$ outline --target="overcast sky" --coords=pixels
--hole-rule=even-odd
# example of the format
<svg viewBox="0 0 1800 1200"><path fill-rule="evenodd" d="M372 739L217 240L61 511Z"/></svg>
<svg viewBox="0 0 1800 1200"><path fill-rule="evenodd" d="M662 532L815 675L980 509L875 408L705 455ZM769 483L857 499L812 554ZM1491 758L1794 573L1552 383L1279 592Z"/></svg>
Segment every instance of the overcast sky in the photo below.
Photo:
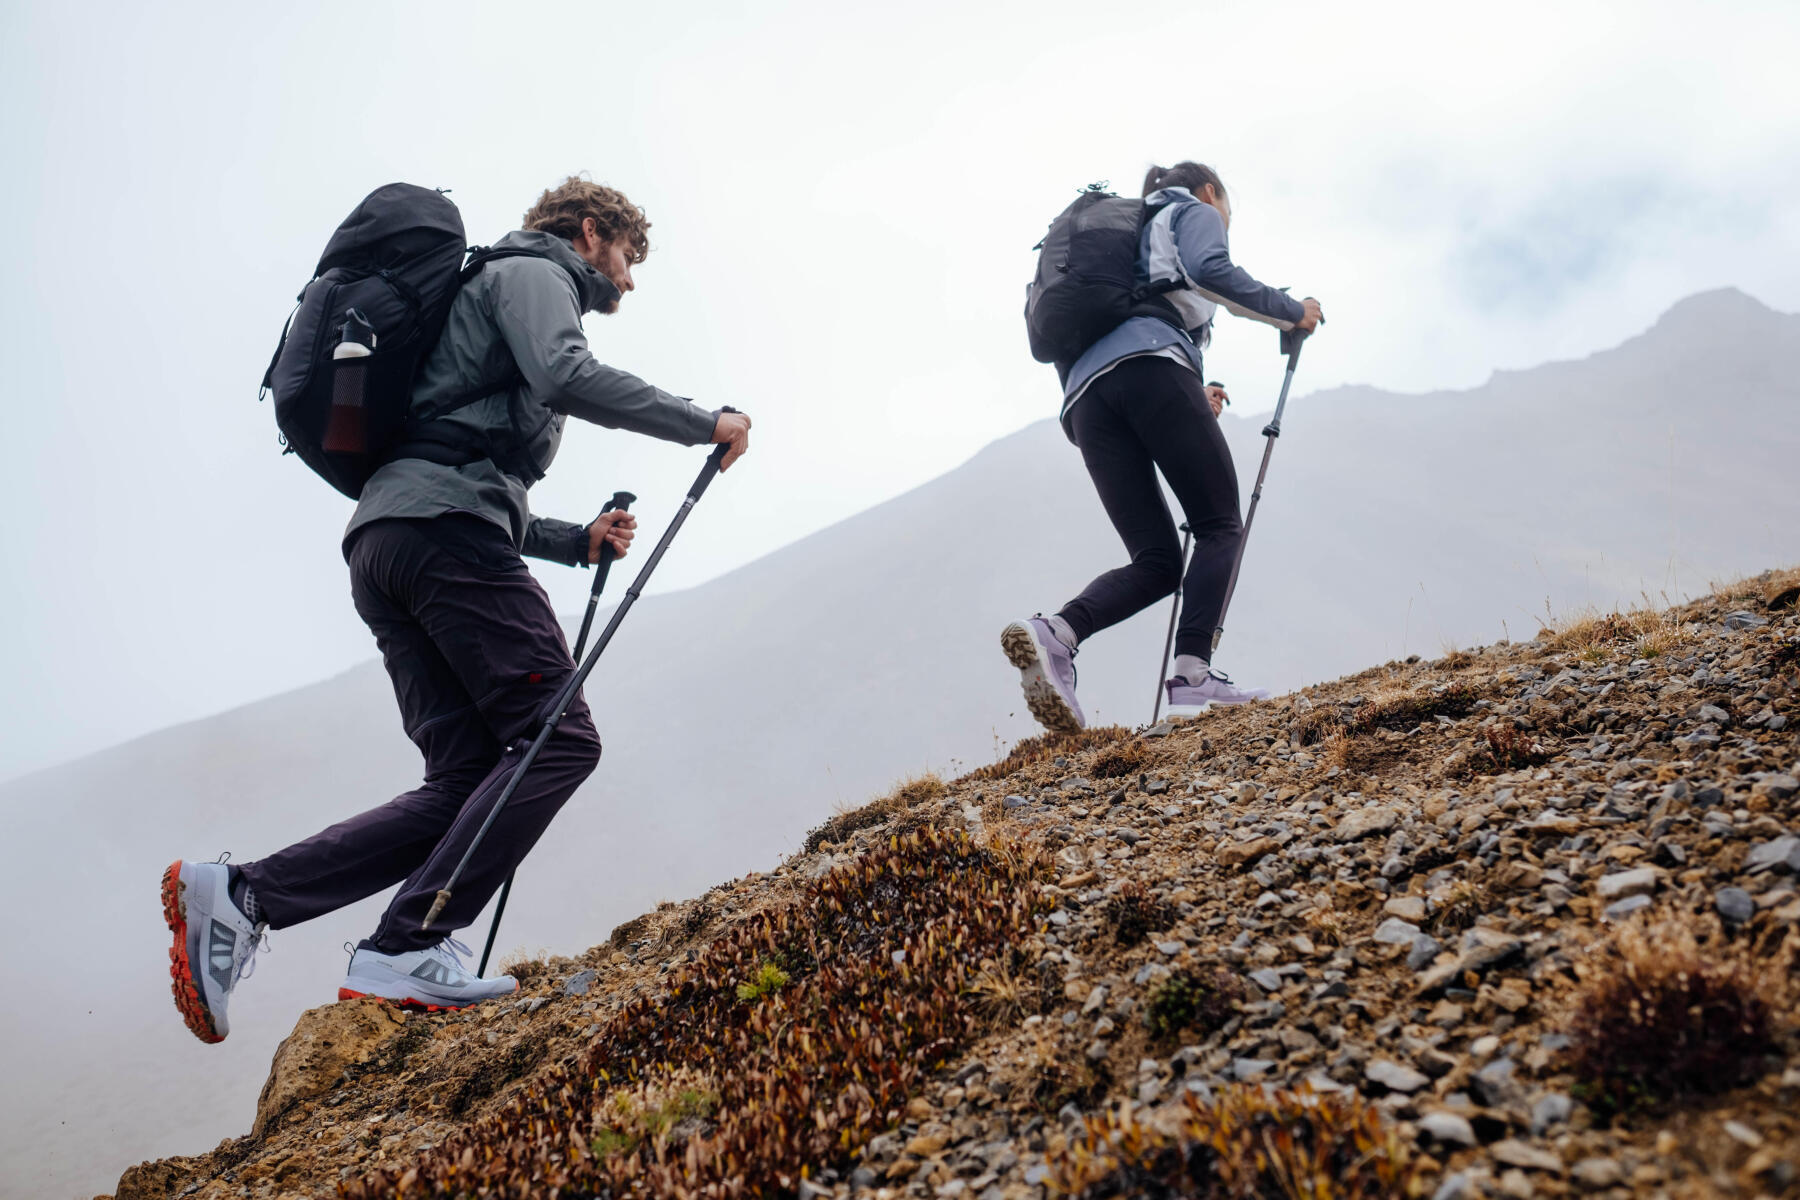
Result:
<svg viewBox="0 0 1800 1200"><path fill-rule="evenodd" d="M393 179L452 188L474 242L511 230L540 190L574 170L621 188L649 211L654 249L620 315L587 322L598 355L711 407L730 402L757 418L753 454L710 493L656 579L659 589L694 584L943 472L995 437L1056 411L1054 375L1028 358L1019 311L1041 229L1083 183L1104 178L1132 193L1149 163L1195 157L1220 169L1234 199L1233 255L1256 276L1322 298L1330 324L1308 350L1298 391L1355 381L1408 391L1475 385L1499 369L1585 354L1640 331L1682 295L1729 283L1783 310L1800 309L1800 111L1790 84L1800 45L1800 5L1784 4L1238 5L695 3L679 5L60 5L11 1L0 10L1 348L9 377L0 525L0 778L323 677L374 653L352 609L337 541L351 506L279 450L256 386L285 317L331 229L369 189ZM702 453L582 426L532 497L537 513L585 520L615 488L636 490L649 535L664 523ZM1244 408L1270 405L1281 367L1267 328L1226 320L1208 362ZM565 612L580 606L586 576L548 564L538 572Z"/></svg>

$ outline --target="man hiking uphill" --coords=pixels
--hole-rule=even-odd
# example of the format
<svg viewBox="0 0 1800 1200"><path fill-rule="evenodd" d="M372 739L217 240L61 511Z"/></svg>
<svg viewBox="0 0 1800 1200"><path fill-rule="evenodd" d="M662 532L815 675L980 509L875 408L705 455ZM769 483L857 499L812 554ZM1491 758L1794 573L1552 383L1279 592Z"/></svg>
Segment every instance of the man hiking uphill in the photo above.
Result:
<svg viewBox="0 0 1800 1200"><path fill-rule="evenodd" d="M1020 671L1028 707L1052 731L1085 727L1073 663L1079 643L1184 587L1173 676L1164 683L1171 706L1243 703L1267 694L1239 688L1210 664L1213 634L1222 613L1231 567L1242 534L1235 469L1217 417L1228 397L1220 387L1203 385L1202 360L1217 306L1282 328L1312 331L1323 318L1317 300L1298 301L1253 279L1230 260L1227 238L1231 209L1220 177L1205 165L1185 161L1171 168L1152 167L1144 180L1142 205L1091 189L1052 225L1026 307L1035 355L1056 364L1065 386L1061 422L1082 456L1108 515L1131 556L1131 563L1099 576L1055 614L1008 624L1001 647ZM1176 495L1194 535L1194 552L1183 583L1180 540L1157 477L1158 468Z"/></svg>
<svg viewBox="0 0 1800 1200"><path fill-rule="evenodd" d="M586 704L577 696L491 828L431 932L421 930L428 910L506 784L574 664L550 602L521 560L520 553L567 564L600 561L603 544L622 556L632 540L635 518L614 510L585 526L529 515L526 490L550 467L569 416L682 444L728 443L724 467L748 449L749 418L730 412L713 414L594 359L582 334L582 314L615 312L648 248L645 215L616 190L572 177L541 196L518 230L496 242L494 258L460 285L404 404L411 414L431 413L365 482L343 541L356 609L375 635L399 702L404 728L425 758L422 786L269 856L240 866L177 861L162 881L177 1007L196 1036L214 1043L228 1034L227 1002L238 981L248 975L266 929L290 927L400 884L372 934L356 947L338 997L375 996L417 1006L455 1009L516 990L513 978L477 978L445 932L469 925L599 761L601 744Z"/></svg>

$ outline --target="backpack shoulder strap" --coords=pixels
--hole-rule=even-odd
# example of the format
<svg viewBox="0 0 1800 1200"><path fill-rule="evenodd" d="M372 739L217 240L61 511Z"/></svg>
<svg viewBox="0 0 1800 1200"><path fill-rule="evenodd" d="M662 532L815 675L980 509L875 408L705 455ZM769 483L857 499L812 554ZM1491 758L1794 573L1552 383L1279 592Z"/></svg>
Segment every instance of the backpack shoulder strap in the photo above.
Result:
<svg viewBox="0 0 1800 1200"><path fill-rule="evenodd" d="M426 410L409 416L408 425L414 429L464 408L490 395L516 386L522 378L516 368L503 379L483 383L449 398ZM459 286L466 284L472 279L490 262L506 258L524 257L545 258L545 256L523 248L494 248L483 246L469 248L467 262L460 270L458 278Z"/></svg>

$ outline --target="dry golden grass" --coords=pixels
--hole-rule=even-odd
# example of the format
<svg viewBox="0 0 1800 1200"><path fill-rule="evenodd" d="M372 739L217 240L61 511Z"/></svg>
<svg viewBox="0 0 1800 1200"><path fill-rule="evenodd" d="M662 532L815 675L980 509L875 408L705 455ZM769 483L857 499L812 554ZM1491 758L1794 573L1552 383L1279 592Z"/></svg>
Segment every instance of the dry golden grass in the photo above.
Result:
<svg viewBox="0 0 1800 1200"><path fill-rule="evenodd" d="M936 773L927 772L906 779L885 795L857 807L839 806L832 817L810 832L803 846L803 852L811 853L827 842L835 843L860 830L884 823L893 816L946 794L947 786Z"/></svg>
<svg viewBox="0 0 1800 1200"><path fill-rule="evenodd" d="M1022 740L999 762L971 771L954 782L1002 780L1027 766L1051 762L1058 756L1068 756L1107 746L1131 736L1131 731L1122 726L1113 725L1080 730L1072 733L1049 732Z"/></svg>
<svg viewBox="0 0 1800 1200"><path fill-rule="evenodd" d="M1671 652L1686 640L1686 631L1674 612L1651 607L1647 596L1642 607L1602 614L1590 607L1561 618L1548 615L1537 635L1551 650L1572 653L1590 662L1601 662L1617 653L1628 651L1633 658L1651 658Z"/></svg>

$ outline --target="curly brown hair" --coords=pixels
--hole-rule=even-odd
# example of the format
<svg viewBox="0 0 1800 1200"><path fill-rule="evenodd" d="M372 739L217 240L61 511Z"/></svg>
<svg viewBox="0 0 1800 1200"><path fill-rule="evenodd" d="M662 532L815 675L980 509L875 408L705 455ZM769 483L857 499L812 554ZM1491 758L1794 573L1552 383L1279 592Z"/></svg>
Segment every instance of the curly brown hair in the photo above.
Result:
<svg viewBox="0 0 1800 1200"><path fill-rule="evenodd" d="M631 203L622 192L573 174L554 188L545 190L522 220L522 229L543 231L572 240L581 234L584 218L593 217L601 237L609 241L625 241L633 250L633 262L640 263L646 259L649 247L647 234L650 224L642 209Z"/></svg>

